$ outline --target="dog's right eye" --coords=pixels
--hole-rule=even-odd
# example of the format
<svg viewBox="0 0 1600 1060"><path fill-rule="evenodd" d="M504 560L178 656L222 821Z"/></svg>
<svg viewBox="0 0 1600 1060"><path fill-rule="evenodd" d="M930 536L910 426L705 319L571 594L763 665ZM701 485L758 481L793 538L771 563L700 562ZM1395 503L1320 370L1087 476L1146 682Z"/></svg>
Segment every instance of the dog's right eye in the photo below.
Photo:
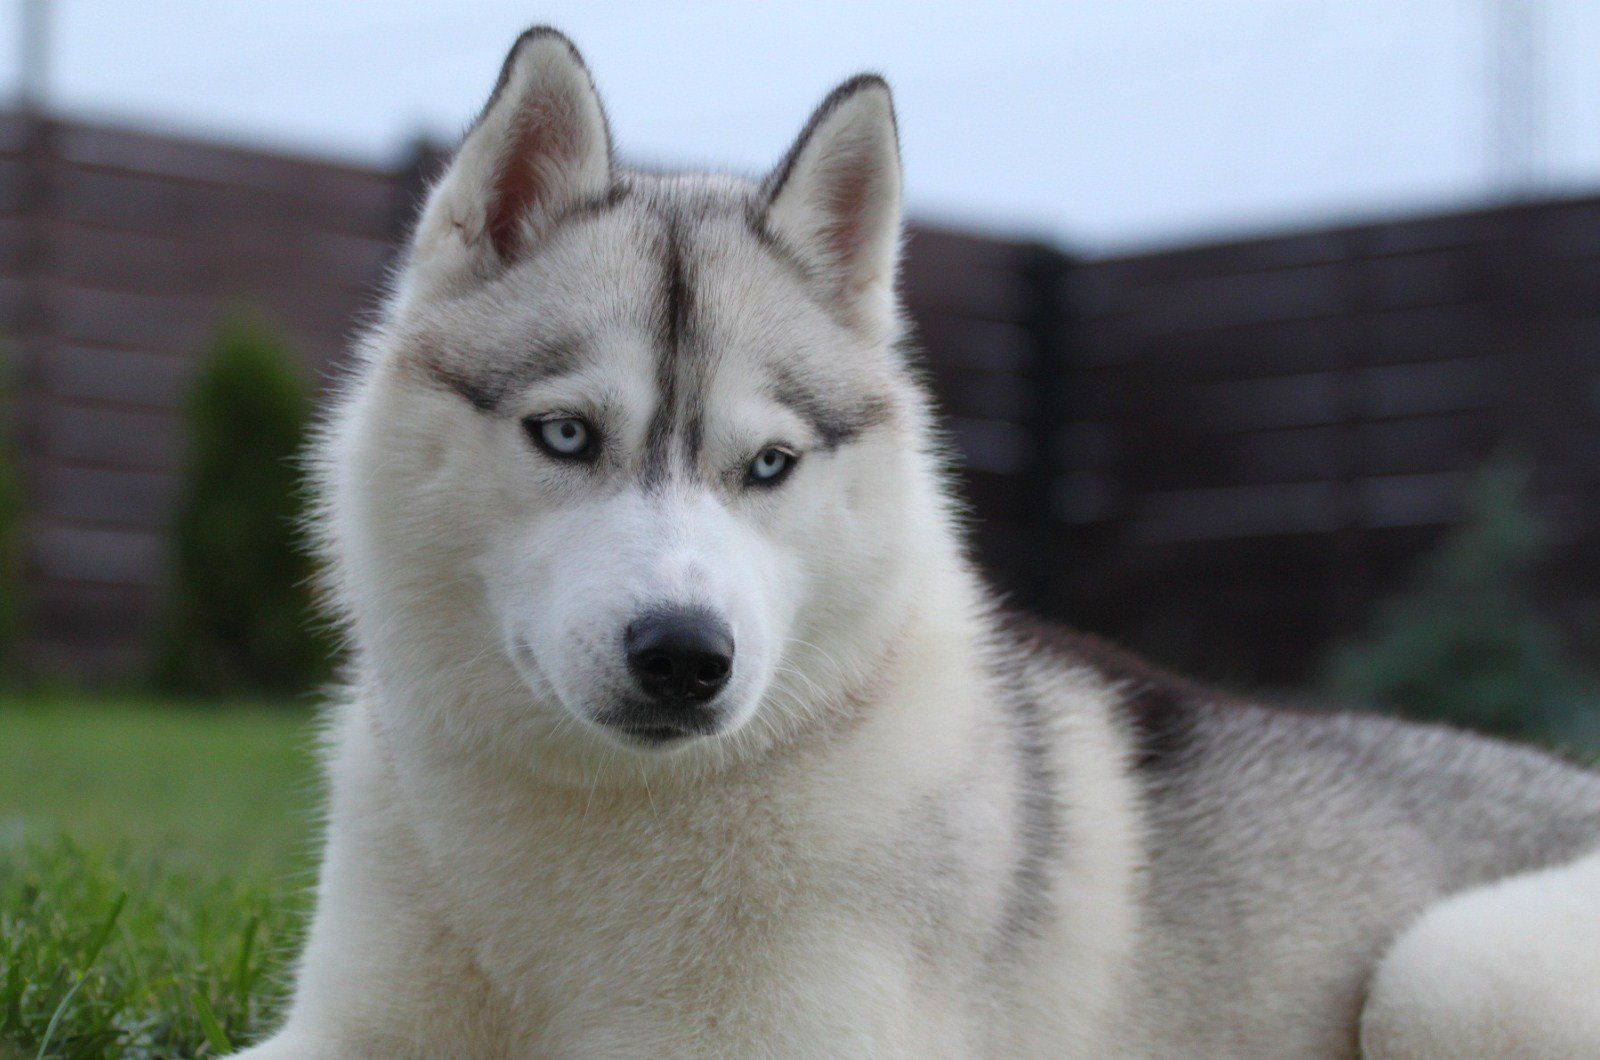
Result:
<svg viewBox="0 0 1600 1060"><path fill-rule="evenodd" d="M560 416L541 419L532 416L524 421L524 428L540 449L553 458L564 460L587 460L594 456L596 432L584 419L573 416Z"/></svg>

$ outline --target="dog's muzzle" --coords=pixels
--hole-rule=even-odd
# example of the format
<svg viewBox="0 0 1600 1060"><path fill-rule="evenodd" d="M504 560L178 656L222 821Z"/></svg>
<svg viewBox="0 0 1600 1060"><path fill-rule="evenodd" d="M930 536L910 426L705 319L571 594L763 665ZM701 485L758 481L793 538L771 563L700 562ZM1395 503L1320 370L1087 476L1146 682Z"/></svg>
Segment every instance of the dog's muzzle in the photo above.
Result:
<svg viewBox="0 0 1600 1060"><path fill-rule="evenodd" d="M643 744L660 744L717 731L718 723L714 702L732 676L735 646L732 632L725 620L705 608L652 610L628 625L623 642L629 671L641 697L601 720Z"/></svg>

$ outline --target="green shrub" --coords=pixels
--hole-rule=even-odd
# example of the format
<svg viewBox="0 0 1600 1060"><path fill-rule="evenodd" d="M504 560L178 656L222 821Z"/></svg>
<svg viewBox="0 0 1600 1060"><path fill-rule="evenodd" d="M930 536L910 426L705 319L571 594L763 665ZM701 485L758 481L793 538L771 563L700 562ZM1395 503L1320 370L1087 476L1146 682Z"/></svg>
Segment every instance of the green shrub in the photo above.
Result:
<svg viewBox="0 0 1600 1060"><path fill-rule="evenodd" d="M278 693L305 691L329 673L330 637L313 616L310 584L312 565L299 537L305 502L298 462L310 420L310 397L284 346L258 324L241 319L223 326L198 377L187 411L189 457L174 534L174 560L168 617L157 652L156 681L164 689L187 693L242 691Z"/></svg>
<svg viewBox="0 0 1600 1060"><path fill-rule="evenodd" d="M1422 562L1413 588L1383 607L1372 640L1335 651L1328 667L1329 689L1341 698L1386 706L1416 718L1447 721L1499 734L1587 741L1592 738L1593 707L1583 678L1565 657L1558 631L1528 600L1528 580L1543 555L1543 529L1525 505L1526 470L1514 461L1500 460L1483 470L1474 486L1464 521Z"/></svg>

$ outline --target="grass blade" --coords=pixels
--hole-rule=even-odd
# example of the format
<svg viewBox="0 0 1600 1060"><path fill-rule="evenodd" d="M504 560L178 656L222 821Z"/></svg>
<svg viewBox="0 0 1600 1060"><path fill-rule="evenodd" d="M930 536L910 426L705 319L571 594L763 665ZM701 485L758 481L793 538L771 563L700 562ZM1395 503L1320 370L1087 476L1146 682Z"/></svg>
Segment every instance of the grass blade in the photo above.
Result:
<svg viewBox="0 0 1600 1060"><path fill-rule="evenodd" d="M127 891L123 891L118 895L108 916L91 943L88 955L80 972L80 978L87 976L90 969L96 961L114 929L121 912L128 899Z"/></svg>
<svg viewBox="0 0 1600 1060"><path fill-rule="evenodd" d="M232 1043L203 993L196 990L192 996L202 1029L210 1046L219 1056L232 1052Z"/></svg>
<svg viewBox="0 0 1600 1060"><path fill-rule="evenodd" d="M234 975L235 989L241 1003L246 1002L255 977L250 974L250 960L261 917L257 914L251 917L244 930L244 939Z"/></svg>
<svg viewBox="0 0 1600 1060"><path fill-rule="evenodd" d="M53 1037L72 1000L86 981L89 973L112 932L128 897L124 890L114 902L111 911L90 945L88 954L79 971L77 980L58 1004L47 1026L35 1060L44 1060Z"/></svg>
<svg viewBox="0 0 1600 1060"><path fill-rule="evenodd" d="M0 1032L7 1035L20 1030L23 1024L22 1007L23 986L20 961L15 951L7 957L7 972L4 987L0 991L5 1000L4 1018L0 1020Z"/></svg>

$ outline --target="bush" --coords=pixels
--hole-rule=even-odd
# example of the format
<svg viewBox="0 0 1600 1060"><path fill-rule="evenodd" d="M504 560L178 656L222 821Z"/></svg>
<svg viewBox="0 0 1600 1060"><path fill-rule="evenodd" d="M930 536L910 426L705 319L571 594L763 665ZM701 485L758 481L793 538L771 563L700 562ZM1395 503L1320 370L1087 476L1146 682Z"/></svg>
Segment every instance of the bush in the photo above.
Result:
<svg viewBox="0 0 1600 1060"><path fill-rule="evenodd" d="M1413 589L1384 607L1371 641L1336 651L1327 670L1330 689L1342 698L1384 705L1420 719L1447 721L1490 732L1527 737L1592 739L1592 703L1585 704L1585 681L1564 656L1559 633L1528 601L1527 582L1543 553L1542 527L1525 506L1526 469L1514 461L1500 460L1482 471L1470 496L1466 518L1421 565Z"/></svg>
<svg viewBox="0 0 1600 1060"><path fill-rule="evenodd" d="M285 348L260 325L240 319L219 331L186 411L190 453L174 535L174 563L168 617L157 653L156 680L167 691L212 694L225 691L280 693L305 691L330 672L331 638L314 619L310 584L312 565L298 535L306 501L297 464L310 422L310 398Z"/></svg>

